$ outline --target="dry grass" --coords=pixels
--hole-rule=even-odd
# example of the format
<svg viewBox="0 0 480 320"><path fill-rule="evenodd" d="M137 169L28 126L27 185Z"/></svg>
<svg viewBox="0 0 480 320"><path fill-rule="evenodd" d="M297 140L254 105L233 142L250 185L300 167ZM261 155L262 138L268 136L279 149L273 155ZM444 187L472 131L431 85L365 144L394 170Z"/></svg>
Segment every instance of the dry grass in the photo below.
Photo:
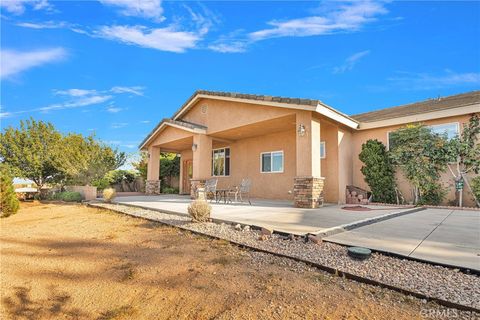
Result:
<svg viewBox="0 0 480 320"><path fill-rule="evenodd" d="M424 305L415 300L406 301L402 295L334 277L318 271L298 271L271 260L263 262L224 240L214 240L145 221L77 205L25 204L18 214L1 220L0 248L2 255L2 266L0 270L1 300L0 319L271 319L419 319L421 308L433 308L430 304Z"/></svg>

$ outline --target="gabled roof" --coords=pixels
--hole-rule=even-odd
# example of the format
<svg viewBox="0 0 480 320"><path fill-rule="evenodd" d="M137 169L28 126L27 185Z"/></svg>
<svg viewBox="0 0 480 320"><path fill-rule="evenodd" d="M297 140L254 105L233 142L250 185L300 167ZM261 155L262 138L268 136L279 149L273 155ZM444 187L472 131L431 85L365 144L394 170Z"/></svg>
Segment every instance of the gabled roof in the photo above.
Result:
<svg viewBox="0 0 480 320"><path fill-rule="evenodd" d="M319 100L317 100L298 98L294 98L274 96L263 95L247 94L230 92L214 91L201 90L197 90L190 97L171 118L174 119L182 113L188 110L183 110L190 105L193 100L200 95L202 96L219 97L231 98L248 100L269 102L273 102L296 105L311 106L316 106L320 103L323 103Z"/></svg>
<svg viewBox="0 0 480 320"><path fill-rule="evenodd" d="M191 132L200 133L205 133L207 128L205 126L185 121L174 120L166 118L164 118L144 139L139 146L141 150L145 144L153 137L156 132L161 130L166 126L170 126Z"/></svg>
<svg viewBox="0 0 480 320"><path fill-rule="evenodd" d="M432 99L430 99L423 101L389 108L353 115L350 117L360 122L372 122L414 115L462 107L469 106L476 104L480 104L480 91L473 91L466 93ZM472 108L472 112L480 112L480 109L474 110Z"/></svg>
<svg viewBox="0 0 480 320"><path fill-rule="evenodd" d="M262 95L246 94L229 92L197 90L181 107L173 116L172 119L177 120L192 107L199 99L204 98L223 100L263 105L293 109L298 109L312 111L322 114L352 128L358 127L358 122L347 115L331 107L319 100L298 98Z"/></svg>

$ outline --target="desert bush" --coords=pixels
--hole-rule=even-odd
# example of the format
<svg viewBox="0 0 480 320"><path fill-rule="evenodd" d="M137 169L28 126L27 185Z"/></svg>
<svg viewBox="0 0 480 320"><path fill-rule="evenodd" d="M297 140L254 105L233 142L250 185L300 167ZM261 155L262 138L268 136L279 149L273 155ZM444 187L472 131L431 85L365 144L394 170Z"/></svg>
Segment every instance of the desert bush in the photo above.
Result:
<svg viewBox="0 0 480 320"><path fill-rule="evenodd" d="M5 217L9 216L16 213L19 208L19 202L15 193L13 185L13 180L10 171L6 165L2 164L0 166L0 216Z"/></svg>
<svg viewBox="0 0 480 320"><path fill-rule="evenodd" d="M116 197L116 193L115 189L111 188L108 188L103 191L103 197L106 202L110 202Z"/></svg>
<svg viewBox="0 0 480 320"><path fill-rule="evenodd" d="M207 222L210 217L211 207L206 201L198 200L194 200L188 207L188 212L194 222Z"/></svg>
<svg viewBox="0 0 480 320"><path fill-rule="evenodd" d="M54 194L53 199L55 200L59 200L67 202L81 202L82 200L82 196L79 192L75 192L65 191L66 192L61 192Z"/></svg>

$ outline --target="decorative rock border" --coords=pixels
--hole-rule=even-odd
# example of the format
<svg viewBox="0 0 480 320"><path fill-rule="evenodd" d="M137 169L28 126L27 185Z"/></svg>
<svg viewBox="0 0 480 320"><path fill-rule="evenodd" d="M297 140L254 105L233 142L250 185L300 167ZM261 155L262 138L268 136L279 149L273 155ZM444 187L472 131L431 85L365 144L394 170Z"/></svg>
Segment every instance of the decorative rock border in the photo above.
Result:
<svg viewBox="0 0 480 320"><path fill-rule="evenodd" d="M476 313L472 317L480 316L480 298L480 279L477 275L461 273L458 269L451 269L374 253L369 259L362 261L356 261L348 257L345 247L325 242L318 244L311 242L305 242L304 238L288 237L273 234L264 241L258 241L259 233L249 228L240 229L226 224L204 223L192 223L189 217L158 212L150 210L125 206L116 204L93 203L88 206L105 209L165 224L214 238L228 241L236 245L257 251L268 253L302 262L322 270L357 281L386 288L422 299L434 301L445 306Z"/></svg>

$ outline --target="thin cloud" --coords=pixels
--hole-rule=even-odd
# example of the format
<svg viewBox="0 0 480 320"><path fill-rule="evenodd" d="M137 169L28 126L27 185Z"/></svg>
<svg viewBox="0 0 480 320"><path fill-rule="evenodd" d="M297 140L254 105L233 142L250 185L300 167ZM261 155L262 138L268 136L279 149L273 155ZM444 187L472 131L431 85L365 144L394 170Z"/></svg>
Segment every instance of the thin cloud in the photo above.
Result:
<svg viewBox="0 0 480 320"><path fill-rule="evenodd" d="M108 106L110 107L107 107L106 111L110 113L117 113L123 110L122 108L112 106Z"/></svg>
<svg viewBox="0 0 480 320"><path fill-rule="evenodd" d="M160 0L100 0L100 4L101 3L105 5L118 7L120 8L119 13L126 16L142 17L144 18L151 19L157 22L160 22L164 20L163 14L163 10Z"/></svg>
<svg viewBox="0 0 480 320"><path fill-rule="evenodd" d="M102 103L110 100L114 97L110 95L99 95L97 96L83 97L77 100L67 102L58 104L49 105L49 106L31 110L33 111L40 111L44 112L48 111L66 109L76 108L88 106Z"/></svg>
<svg viewBox="0 0 480 320"><path fill-rule="evenodd" d="M246 41L236 41L224 40L220 40L208 46L209 49L213 51L224 53L238 53L245 52L247 49L249 43Z"/></svg>
<svg viewBox="0 0 480 320"><path fill-rule="evenodd" d="M15 116L16 115L35 112L44 112L42 113L48 112L66 109L70 109L84 107L99 104L111 100L114 96L104 95L93 95L95 96L82 97L64 102L60 103L53 104L43 107L25 110L22 110L10 112L3 112L1 115L2 118Z"/></svg>
<svg viewBox="0 0 480 320"><path fill-rule="evenodd" d="M1 64L0 77L5 78L16 75L29 69L49 63L54 63L65 59L67 55L67 51L63 48L59 47L60 48L54 48L23 52L14 50L0 50Z"/></svg>
<svg viewBox="0 0 480 320"><path fill-rule="evenodd" d="M150 120L142 120L144 121L140 121L140 123L147 124L151 122Z"/></svg>
<svg viewBox="0 0 480 320"><path fill-rule="evenodd" d="M127 126L129 124L127 123L112 123L111 126L111 128L116 129L123 128Z"/></svg>
<svg viewBox="0 0 480 320"><path fill-rule="evenodd" d="M48 21L39 23L29 22L22 22L16 23L16 26L33 29L52 29L67 28L71 26L69 23L62 21L57 22L55 21Z"/></svg>
<svg viewBox="0 0 480 320"><path fill-rule="evenodd" d="M112 40L131 45L136 45L141 47L155 49L157 50L181 53L196 46L197 42L201 40L201 34L193 32L179 31L176 30L172 27L150 29L146 27L136 25L138 26L102 26L96 33L97 36L107 39Z"/></svg>
<svg viewBox="0 0 480 320"><path fill-rule="evenodd" d="M339 2L342 4L320 15L312 16L288 20L280 21L276 20L268 22L271 28L264 29L250 33L249 38L255 41L279 37L300 37L324 35L342 32L354 32L359 30L365 25L376 20L377 16L389 13L382 2L368 1L357 1Z"/></svg>
<svg viewBox="0 0 480 320"><path fill-rule="evenodd" d="M407 90L427 90L445 88L469 85L474 86L480 85L480 73L473 72L459 73L447 69L441 74L419 73L399 72L397 76L391 77L387 79L396 88Z"/></svg>
<svg viewBox="0 0 480 320"><path fill-rule="evenodd" d="M126 86L114 86L116 87L112 87L110 91L114 93L120 93L118 94L124 93L128 93L133 94L139 96L143 96L144 94L144 92L143 92L145 88L140 86L124 87Z"/></svg>
<svg viewBox="0 0 480 320"><path fill-rule="evenodd" d="M29 5L33 10L42 10L53 11L53 6L46 0L2 0L0 3L0 7L4 9L8 12L15 15L19 15L23 14Z"/></svg>
<svg viewBox="0 0 480 320"><path fill-rule="evenodd" d="M21 114L35 112L48 112L66 109L70 109L84 107L101 104L113 100L116 94L120 94L131 93L138 95L143 95L143 91L145 88L140 86L124 87L115 86L107 90L83 89L76 88L61 90L53 90L53 95L65 97L69 100L62 102L53 104L43 107L31 109L8 112L1 112L0 117L3 118L10 117ZM120 112L123 108L114 107L112 103L105 109L109 112L114 113ZM88 112L88 110L84 110L84 112ZM132 91L138 90L134 93ZM123 90L117 89L122 88Z"/></svg>
<svg viewBox="0 0 480 320"><path fill-rule="evenodd" d="M370 53L370 50L366 50L364 51L358 52L348 57L345 61L343 65L334 68L333 73L337 74L342 73L344 73L352 70L359 60L366 56Z"/></svg>
<svg viewBox="0 0 480 320"><path fill-rule="evenodd" d="M95 90L77 89L73 88L75 89L59 90L54 90L54 94L57 95L66 95L74 97L79 97L96 94L98 92Z"/></svg>

